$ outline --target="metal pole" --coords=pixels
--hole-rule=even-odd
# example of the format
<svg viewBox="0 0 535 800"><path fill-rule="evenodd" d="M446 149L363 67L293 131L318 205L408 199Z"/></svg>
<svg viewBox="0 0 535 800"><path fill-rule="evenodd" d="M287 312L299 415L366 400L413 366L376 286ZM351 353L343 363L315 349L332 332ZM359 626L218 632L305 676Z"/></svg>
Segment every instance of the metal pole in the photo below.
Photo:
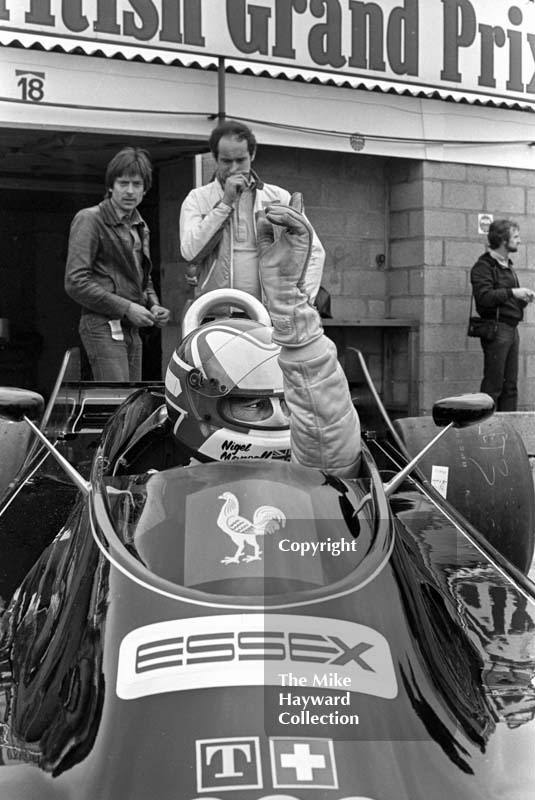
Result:
<svg viewBox="0 0 535 800"><path fill-rule="evenodd" d="M218 57L218 118L219 122L223 122L226 117L226 84L225 61L224 57Z"/></svg>

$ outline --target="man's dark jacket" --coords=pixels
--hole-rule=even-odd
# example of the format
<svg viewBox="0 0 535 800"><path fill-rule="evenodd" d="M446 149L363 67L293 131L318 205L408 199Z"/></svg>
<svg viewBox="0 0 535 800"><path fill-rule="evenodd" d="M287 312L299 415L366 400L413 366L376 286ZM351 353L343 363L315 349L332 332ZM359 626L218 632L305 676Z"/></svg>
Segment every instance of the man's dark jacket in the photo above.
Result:
<svg viewBox="0 0 535 800"><path fill-rule="evenodd" d="M477 311L480 316L487 319L496 318L497 309L499 309L499 320L515 327L523 318L523 309L526 303L514 297L512 289L520 286L510 260L508 268L500 266L496 260L487 252L482 254L471 270L471 282Z"/></svg>
<svg viewBox="0 0 535 800"><path fill-rule="evenodd" d="M134 219L142 245L142 273L136 268L132 236L127 225L118 218L110 199L105 199L99 205L83 209L76 214L71 225L65 280L65 290L70 297L82 306L82 313L89 313L109 319L122 319L132 301L148 308L159 302L152 283L148 227L136 209Z"/></svg>

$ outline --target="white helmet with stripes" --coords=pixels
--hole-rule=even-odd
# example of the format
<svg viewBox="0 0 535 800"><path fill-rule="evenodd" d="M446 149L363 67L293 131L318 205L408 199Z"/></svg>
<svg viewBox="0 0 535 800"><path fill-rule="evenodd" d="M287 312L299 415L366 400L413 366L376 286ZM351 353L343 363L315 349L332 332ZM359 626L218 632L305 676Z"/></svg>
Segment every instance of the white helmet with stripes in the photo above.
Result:
<svg viewBox="0 0 535 800"><path fill-rule="evenodd" d="M187 335L180 344L170 360L165 379L165 392L168 415L172 422L175 435L199 461L226 460L241 458L290 459L290 431L288 414L284 400L282 373L278 363L280 348L272 342L272 329L259 322L248 319L230 318L208 322Z"/></svg>

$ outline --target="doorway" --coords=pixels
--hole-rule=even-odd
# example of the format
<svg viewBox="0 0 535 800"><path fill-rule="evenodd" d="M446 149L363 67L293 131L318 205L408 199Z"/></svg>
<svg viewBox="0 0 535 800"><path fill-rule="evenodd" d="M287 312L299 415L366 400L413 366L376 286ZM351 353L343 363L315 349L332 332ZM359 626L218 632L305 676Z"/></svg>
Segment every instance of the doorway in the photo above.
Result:
<svg viewBox="0 0 535 800"><path fill-rule="evenodd" d="M93 193L74 193L45 190L24 191L4 189L0 197L0 251L3 255L0 261L0 317L9 320L9 341L0 345L0 385L27 388L48 396L53 386L66 349L80 345L78 330L80 307L65 294L63 285L70 224L75 213L82 208L97 204L104 196L100 187ZM155 282L158 283L158 190L155 186L141 207L142 213L151 230L151 248L155 271ZM159 380L161 346L159 332L144 334L144 380ZM83 376L90 379L88 372Z"/></svg>

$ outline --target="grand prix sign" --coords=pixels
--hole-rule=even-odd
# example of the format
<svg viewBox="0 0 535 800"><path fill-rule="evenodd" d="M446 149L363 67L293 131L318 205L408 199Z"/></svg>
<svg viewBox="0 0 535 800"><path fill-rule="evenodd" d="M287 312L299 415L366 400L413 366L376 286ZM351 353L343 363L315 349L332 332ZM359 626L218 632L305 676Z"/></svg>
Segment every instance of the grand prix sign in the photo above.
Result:
<svg viewBox="0 0 535 800"><path fill-rule="evenodd" d="M456 91L463 94L532 102L535 92L535 3L493 3L486 0L381 0L372 3L355 0L68 0L0 0L0 31L3 43L7 43L5 32L28 35L22 42L38 41L46 45L46 39L65 40L66 47L91 42L101 44L105 52L135 51L150 58L158 56L168 61L181 52L238 60L249 60L303 71L322 71L328 76L352 76L387 84L413 85L416 89Z"/></svg>

